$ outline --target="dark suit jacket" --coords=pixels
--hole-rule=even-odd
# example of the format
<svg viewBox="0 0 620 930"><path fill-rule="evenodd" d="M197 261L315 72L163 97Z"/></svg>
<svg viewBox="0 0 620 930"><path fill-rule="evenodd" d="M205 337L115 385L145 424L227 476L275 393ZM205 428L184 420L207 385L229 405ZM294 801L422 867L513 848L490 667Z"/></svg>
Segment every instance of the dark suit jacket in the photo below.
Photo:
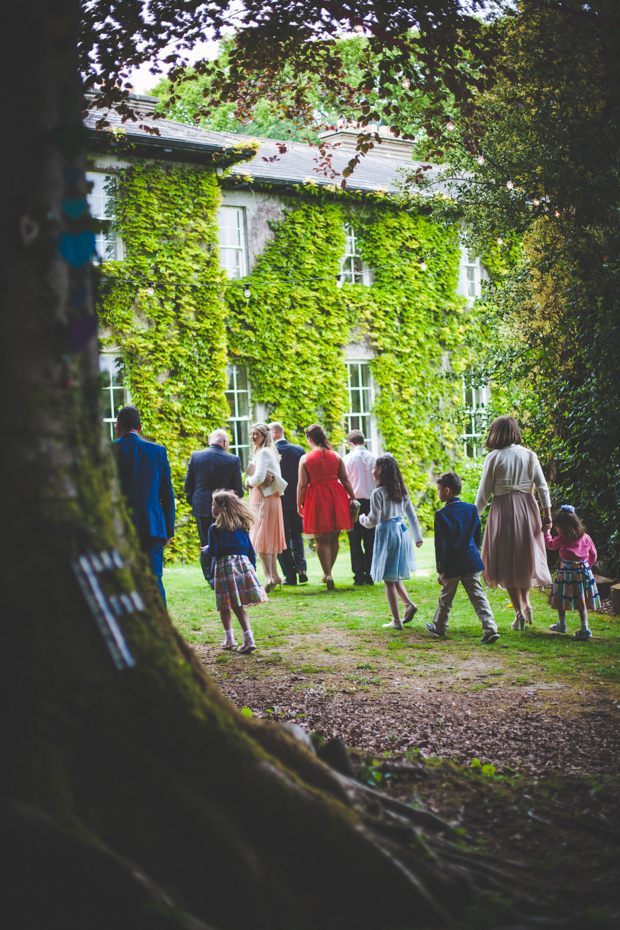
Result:
<svg viewBox="0 0 620 930"><path fill-rule="evenodd" d="M278 451L281 456L281 460L280 464L282 477L289 483L281 498L282 504L283 511L297 511L297 491L299 468L299 460L306 453L302 446L294 444L285 439L281 439L275 444Z"/></svg>
<svg viewBox="0 0 620 930"><path fill-rule="evenodd" d="M241 498L244 494L241 475L241 462L238 456L228 453L220 445L211 445L209 448L194 452L190 459L184 486L187 502L191 505L194 516L211 516L212 492L222 488L232 490Z"/></svg>
<svg viewBox="0 0 620 930"><path fill-rule="evenodd" d="M113 442L117 456L118 469L122 493L126 498L138 535L141 539L152 537L167 539L174 535L175 503L169 463L165 447L143 439L135 433L130 432Z"/></svg>
<svg viewBox="0 0 620 930"><path fill-rule="evenodd" d="M481 524L475 505L463 502L459 498L455 498L445 504L443 508L435 513L434 525L437 572L449 578L473 574L483 570L484 566L480 557L479 550L481 543Z"/></svg>

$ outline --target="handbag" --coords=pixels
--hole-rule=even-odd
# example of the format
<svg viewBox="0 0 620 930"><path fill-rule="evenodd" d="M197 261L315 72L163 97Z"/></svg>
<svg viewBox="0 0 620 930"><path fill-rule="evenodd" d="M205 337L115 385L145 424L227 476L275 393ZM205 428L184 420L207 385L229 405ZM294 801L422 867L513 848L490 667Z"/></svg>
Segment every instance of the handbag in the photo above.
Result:
<svg viewBox="0 0 620 930"><path fill-rule="evenodd" d="M266 480L259 486L264 496L269 496L276 493L281 493L287 488L288 484L282 477L268 470Z"/></svg>

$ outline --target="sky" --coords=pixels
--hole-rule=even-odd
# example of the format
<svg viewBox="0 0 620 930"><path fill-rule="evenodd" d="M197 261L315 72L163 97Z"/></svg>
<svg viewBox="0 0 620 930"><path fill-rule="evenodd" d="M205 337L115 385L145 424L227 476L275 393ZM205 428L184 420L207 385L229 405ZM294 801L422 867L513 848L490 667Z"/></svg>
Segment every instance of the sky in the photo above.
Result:
<svg viewBox="0 0 620 930"><path fill-rule="evenodd" d="M150 64L145 64L131 71L129 80L134 86L136 94L147 94L156 84L160 79L162 75L153 75L150 71ZM214 58L217 53L218 43L210 40L199 43L189 52L186 51L185 54L190 64L195 62L204 58ZM172 45L166 50L162 51L161 55L161 59L165 58L168 53L174 49ZM164 66L163 75L166 71L168 66Z"/></svg>

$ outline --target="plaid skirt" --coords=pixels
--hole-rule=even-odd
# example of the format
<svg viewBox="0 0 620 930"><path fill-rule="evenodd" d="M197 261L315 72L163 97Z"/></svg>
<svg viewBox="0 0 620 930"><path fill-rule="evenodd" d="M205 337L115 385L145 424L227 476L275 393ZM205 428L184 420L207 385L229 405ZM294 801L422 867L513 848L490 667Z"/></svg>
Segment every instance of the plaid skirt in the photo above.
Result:
<svg viewBox="0 0 620 930"><path fill-rule="evenodd" d="M244 555L232 555L220 558L215 562L214 581L214 589L217 609L224 608L230 609L234 606L249 606L269 601L267 595L259 581L254 568L248 557Z"/></svg>
<svg viewBox="0 0 620 930"><path fill-rule="evenodd" d="M548 604L553 608L561 612L576 610L584 607L590 610L599 610L601 605L598 589L592 571L588 563L584 561L562 561L552 585L551 593L548 598Z"/></svg>

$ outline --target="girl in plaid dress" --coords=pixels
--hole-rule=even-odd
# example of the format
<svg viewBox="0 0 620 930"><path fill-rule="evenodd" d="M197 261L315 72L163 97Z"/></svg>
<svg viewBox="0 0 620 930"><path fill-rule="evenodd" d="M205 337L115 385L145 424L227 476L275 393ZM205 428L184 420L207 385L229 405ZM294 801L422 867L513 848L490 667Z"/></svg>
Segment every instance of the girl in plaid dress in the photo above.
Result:
<svg viewBox="0 0 620 930"><path fill-rule="evenodd" d="M546 549L559 550L560 564L548 600L549 605L558 610L558 623L551 625L550 629L555 632L566 633L565 611L578 610L581 622L581 629L572 636L573 641L588 640L593 636L588 626L588 609L597 610L601 606L597 587L591 568L597 560L597 550L571 505L562 505L557 513L553 516L552 527L559 534L553 538L547 530L545 534Z"/></svg>
<svg viewBox="0 0 620 930"><path fill-rule="evenodd" d="M217 607L226 636L221 648L227 650L237 649L241 654L254 651L256 647L247 612L245 608L252 605L266 602L268 598L256 575L256 557L249 535L253 516L247 505L234 494L225 490L213 492L212 501L212 512L215 522L209 529L207 546L200 549L215 561L214 586ZM231 612L235 614L243 630L243 644L238 647L233 633Z"/></svg>

